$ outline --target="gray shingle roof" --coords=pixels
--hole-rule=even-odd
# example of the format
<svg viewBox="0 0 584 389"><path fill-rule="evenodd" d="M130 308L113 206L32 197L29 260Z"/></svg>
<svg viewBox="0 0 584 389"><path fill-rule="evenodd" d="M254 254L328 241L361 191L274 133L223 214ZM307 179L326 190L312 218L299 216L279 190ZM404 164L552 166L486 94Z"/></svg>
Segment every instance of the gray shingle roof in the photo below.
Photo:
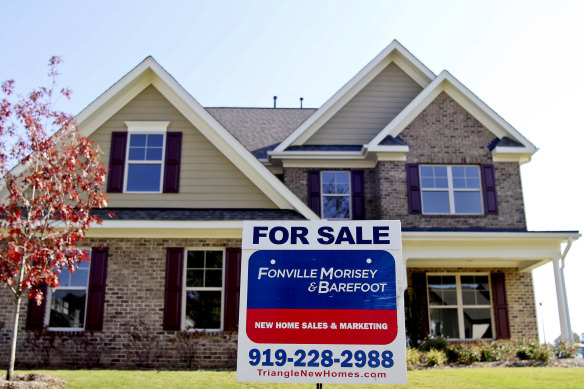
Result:
<svg viewBox="0 0 584 389"><path fill-rule="evenodd" d="M108 208L106 209L94 209L92 212L100 217L104 220L167 220L190 221L212 221L235 220L305 220L305 218L297 212L293 210L281 209L245 209L241 208L235 209L184 209L172 208L168 209L148 208ZM113 217L109 218L109 212L115 213Z"/></svg>
<svg viewBox="0 0 584 389"><path fill-rule="evenodd" d="M359 151L362 149L362 145L301 145L297 146L289 146L285 151Z"/></svg>
<svg viewBox="0 0 584 389"><path fill-rule="evenodd" d="M308 108L302 109L294 108L204 108L218 121L245 147L250 151L259 150L271 145L278 144L282 141L316 111L316 109Z"/></svg>

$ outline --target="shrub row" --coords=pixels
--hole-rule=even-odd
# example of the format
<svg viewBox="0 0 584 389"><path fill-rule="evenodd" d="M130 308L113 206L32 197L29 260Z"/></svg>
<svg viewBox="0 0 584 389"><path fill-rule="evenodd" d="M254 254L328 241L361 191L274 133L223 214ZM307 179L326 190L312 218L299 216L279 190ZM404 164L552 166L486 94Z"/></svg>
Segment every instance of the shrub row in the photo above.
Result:
<svg viewBox="0 0 584 389"><path fill-rule="evenodd" d="M413 369L424 366L429 367L443 365L447 363L464 364L471 364L475 362L489 362L513 360L535 360L545 362L552 358L572 358L576 356L575 350L569 345L563 342L555 347L535 341L525 341L519 342L507 340L449 343L442 338L431 337L421 342L418 348L408 349L406 356L408 369Z"/></svg>

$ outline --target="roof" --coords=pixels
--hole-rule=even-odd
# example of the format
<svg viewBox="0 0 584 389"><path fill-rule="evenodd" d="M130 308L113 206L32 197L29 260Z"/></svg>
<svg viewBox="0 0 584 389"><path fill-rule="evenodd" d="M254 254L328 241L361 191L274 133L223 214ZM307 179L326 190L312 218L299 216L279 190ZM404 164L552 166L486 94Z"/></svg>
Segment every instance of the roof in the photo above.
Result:
<svg viewBox="0 0 584 389"><path fill-rule="evenodd" d="M283 209L249 209L245 208L223 209L184 209L172 208L168 209L150 208L108 208L104 209L94 209L92 212L104 220L168 220L189 221L248 220L306 220L303 216L296 211ZM110 211L115 215L109 216Z"/></svg>

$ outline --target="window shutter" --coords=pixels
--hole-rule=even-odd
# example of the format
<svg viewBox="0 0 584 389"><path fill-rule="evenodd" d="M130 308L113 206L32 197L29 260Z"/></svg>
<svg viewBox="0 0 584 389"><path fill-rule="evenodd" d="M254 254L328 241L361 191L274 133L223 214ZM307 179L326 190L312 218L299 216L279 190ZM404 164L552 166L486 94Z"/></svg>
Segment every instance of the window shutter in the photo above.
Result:
<svg viewBox="0 0 584 389"><path fill-rule="evenodd" d="M407 180L408 188L409 210L410 214L421 214L422 210L421 203L421 195L420 186L419 171L418 164L406 164Z"/></svg>
<svg viewBox="0 0 584 389"><path fill-rule="evenodd" d="M241 248L226 248L225 273L226 277L225 282L225 296L224 319L224 330L229 331L238 330L239 312L240 280L241 262Z"/></svg>
<svg viewBox="0 0 584 389"><path fill-rule="evenodd" d="M321 216L321 200L320 175L320 171L316 170L311 170L307 172L308 196L308 206L316 215Z"/></svg>
<svg viewBox="0 0 584 389"><path fill-rule="evenodd" d="M182 292L183 253L184 249L181 247L167 247L166 264L165 300L164 312L163 329L170 331L177 331L181 330Z"/></svg>
<svg viewBox="0 0 584 389"><path fill-rule="evenodd" d="M481 164L483 183L483 189L485 212L487 214L497 214L498 212L497 200L495 184L494 170L494 166L491 164Z"/></svg>
<svg viewBox="0 0 584 389"><path fill-rule="evenodd" d="M119 193L123 192L126 145L127 141L127 132L113 132L112 134L110 152L109 172L108 179L107 192L114 193Z"/></svg>
<svg viewBox="0 0 584 389"><path fill-rule="evenodd" d="M495 327L498 339L510 339L510 333L508 313L508 307L506 298L505 279L504 273L491 273L491 284L493 299L493 307L495 323Z"/></svg>
<svg viewBox="0 0 584 389"><path fill-rule="evenodd" d="M412 273L412 280L416 304L414 304L414 308L419 316L420 320L420 330L421 340L429 335L429 324L428 309L427 292L426 273Z"/></svg>
<svg viewBox="0 0 584 389"><path fill-rule="evenodd" d="M103 325L106 284L107 275L108 247L92 247L89 278L87 298L86 317L85 329L91 331L102 331Z"/></svg>
<svg viewBox="0 0 584 389"><path fill-rule="evenodd" d="M46 305L48 288L47 285L42 285L40 288L43 293L44 298L39 306L37 304L35 299L29 299L28 304L26 326L26 330L42 330L44 326L44 321L47 304Z"/></svg>
<svg viewBox="0 0 584 389"><path fill-rule="evenodd" d="M165 163L164 182L163 193L179 193L180 171L181 154L182 136L182 132L168 132L166 135L166 148Z"/></svg>
<svg viewBox="0 0 584 389"><path fill-rule="evenodd" d="M351 179L352 201L352 220L363 220L366 218L365 203L365 194L364 171L362 170L351 171Z"/></svg>

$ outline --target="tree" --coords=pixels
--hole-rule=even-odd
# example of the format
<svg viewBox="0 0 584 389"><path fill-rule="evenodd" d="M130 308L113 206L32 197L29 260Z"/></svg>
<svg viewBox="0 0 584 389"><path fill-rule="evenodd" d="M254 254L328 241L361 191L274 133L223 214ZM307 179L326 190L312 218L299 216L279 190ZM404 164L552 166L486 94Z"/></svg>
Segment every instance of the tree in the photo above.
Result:
<svg viewBox="0 0 584 389"><path fill-rule="evenodd" d="M0 175L3 181L0 196L0 238L2 242L0 253L0 282L8 287L14 294L14 315L10 359L6 379L12 380L14 367L21 302L24 295L35 299L39 305L44 297L42 290L44 284L53 288L59 285L58 275L63 271L74 271L80 260L88 260L86 252L75 248L91 225L102 221L90 210L97 207L101 208L107 205L107 198L102 192L103 184L107 170L99 160L101 151L93 147L92 141L80 135L73 117L54 108L54 99L63 96L70 99L70 91L64 88L57 92L56 80L58 75L57 66L61 61L57 56L49 60L49 78L52 85L34 90L24 97L14 94L14 80L3 82L0 106Z"/></svg>

